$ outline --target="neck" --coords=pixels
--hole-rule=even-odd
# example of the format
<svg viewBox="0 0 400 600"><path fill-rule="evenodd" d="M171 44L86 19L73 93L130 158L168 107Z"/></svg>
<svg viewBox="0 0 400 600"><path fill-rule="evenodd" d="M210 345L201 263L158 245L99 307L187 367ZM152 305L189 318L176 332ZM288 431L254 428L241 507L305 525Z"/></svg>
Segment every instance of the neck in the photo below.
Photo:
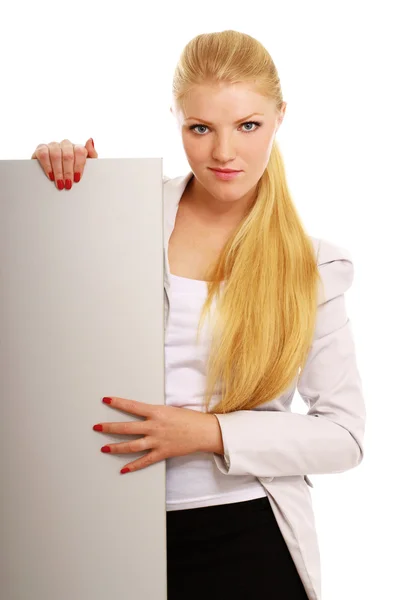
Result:
<svg viewBox="0 0 400 600"><path fill-rule="evenodd" d="M184 192L184 196L181 201L195 214L198 219L206 225L211 225L225 227L233 227L239 224L247 213L254 199L255 188L250 190L244 197L234 201L226 201L220 200L208 192L198 181L194 175L190 181Z"/></svg>

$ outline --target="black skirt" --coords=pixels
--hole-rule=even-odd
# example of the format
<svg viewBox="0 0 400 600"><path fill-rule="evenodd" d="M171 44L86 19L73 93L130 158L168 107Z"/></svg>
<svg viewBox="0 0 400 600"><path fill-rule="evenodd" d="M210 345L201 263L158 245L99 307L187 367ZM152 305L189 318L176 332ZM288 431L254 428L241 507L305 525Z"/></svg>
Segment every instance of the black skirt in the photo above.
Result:
<svg viewBox="0 0 400 600"><path fill-rule="evenodd" d="M307 600L307 595L285 541L277 523L267 496L261 498L242 502L174 511L167 511L167 578L168 600Z"/></svg>

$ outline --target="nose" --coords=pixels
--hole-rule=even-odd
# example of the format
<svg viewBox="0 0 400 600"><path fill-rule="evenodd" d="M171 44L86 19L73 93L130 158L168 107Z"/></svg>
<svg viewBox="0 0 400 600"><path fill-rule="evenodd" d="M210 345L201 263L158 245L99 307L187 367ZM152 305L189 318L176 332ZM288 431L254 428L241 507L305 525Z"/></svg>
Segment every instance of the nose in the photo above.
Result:
<svg viewBox="0 0 400 600"><path fill-rule="evenodd" d="M229 138L223 137L225 138L220 138L215 142L212 153L212 156L215 161L222 164L227 163L235 159L236 153L234 149L233 144Z"/></svg>

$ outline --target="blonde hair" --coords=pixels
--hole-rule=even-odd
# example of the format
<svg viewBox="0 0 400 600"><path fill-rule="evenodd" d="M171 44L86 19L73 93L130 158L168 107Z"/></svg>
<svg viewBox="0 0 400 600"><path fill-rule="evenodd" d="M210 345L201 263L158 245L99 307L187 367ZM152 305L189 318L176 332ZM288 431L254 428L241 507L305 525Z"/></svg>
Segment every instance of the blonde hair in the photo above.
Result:
<svg viewBox="0 0 400 600"><path fill-rule="evenodd" d="M208 295L203 307L199 324L198 335L215 297L215 304L210 351L207 367L205 402L208 411L217 383L221 383L221 398L211 411L215 413L227 413L239 410L250 410L279 396L292 384L304 367L314 334L317 306L317 287L320 277L312 241L304 229L289 192L283 159L275 140L268 164L257 185L255 202L226 243L215 264L211 265L208 275ZM279 77L273 60L261 43L249 35L232 30L197 35L184 47L175 70L173 80L173 96L177 106L182 106L185 96L195 84L252 82L259 93L273 100L277 111L281 109L283 101ZM225 280L223 294L219 286Z"/></svg>

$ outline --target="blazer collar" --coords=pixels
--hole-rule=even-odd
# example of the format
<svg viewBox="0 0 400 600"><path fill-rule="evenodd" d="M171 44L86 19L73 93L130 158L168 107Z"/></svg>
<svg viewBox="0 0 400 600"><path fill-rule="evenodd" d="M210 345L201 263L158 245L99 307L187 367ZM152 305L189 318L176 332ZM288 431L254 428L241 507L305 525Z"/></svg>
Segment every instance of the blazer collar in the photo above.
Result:
<svg viewBox="0 0 400 600"><path fill-rule="evenodd" d="M164 277L166 286L169 287L170 275L170 270L168 258L168 253L169 241L174 228L179 205L182 196L189 182L194 175L190 170L187 174L170 179L164 177L163 195L164 197L164 253L165 277Z"/></svg>

